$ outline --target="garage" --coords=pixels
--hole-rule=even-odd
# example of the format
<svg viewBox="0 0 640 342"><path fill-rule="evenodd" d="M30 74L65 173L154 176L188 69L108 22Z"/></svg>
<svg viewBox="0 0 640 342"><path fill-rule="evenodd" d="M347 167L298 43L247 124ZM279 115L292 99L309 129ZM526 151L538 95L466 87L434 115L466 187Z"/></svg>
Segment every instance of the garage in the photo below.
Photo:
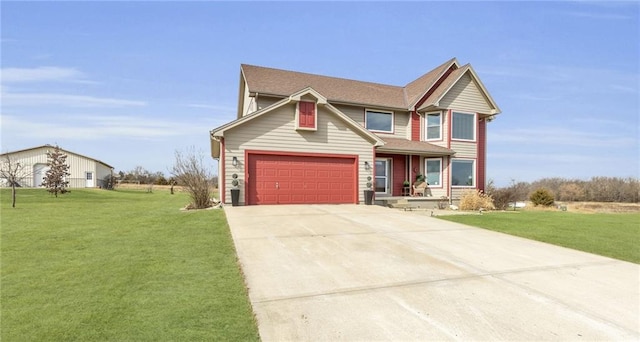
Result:
<svg viewBox="0 0 640 342"><path fill-rule="evenodd" d="M269 153L261 154L250 153L248 157L247 201L248 205L271 204L332 204L357 203L357 157L352 155L303 155L273 154Z"/></svg>

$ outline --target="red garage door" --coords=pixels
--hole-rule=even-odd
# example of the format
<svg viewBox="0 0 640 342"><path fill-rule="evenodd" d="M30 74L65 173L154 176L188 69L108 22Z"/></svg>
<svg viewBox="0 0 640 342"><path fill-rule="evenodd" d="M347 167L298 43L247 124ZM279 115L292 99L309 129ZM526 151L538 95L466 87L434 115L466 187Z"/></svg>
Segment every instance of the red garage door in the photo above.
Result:
<svg viewBox="0 0 640 342"><path fill-rule="evenodd" d="M356 177L356 159L352 157L345 158L309 156L289 156L266 154L249 154L247 199L249 204L323 204L356 203L357 198Z"/></svg>

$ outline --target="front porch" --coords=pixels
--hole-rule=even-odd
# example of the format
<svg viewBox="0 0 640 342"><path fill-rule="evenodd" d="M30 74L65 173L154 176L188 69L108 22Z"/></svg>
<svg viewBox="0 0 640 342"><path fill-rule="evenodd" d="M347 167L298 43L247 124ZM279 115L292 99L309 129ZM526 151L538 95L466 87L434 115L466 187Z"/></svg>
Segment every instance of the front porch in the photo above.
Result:
<svg viewBox="0 0 640 342"><path fill-rule="evenodd" d="M449 207L450 201L447 197L419 196L376 196L374 199L374 204L392 208L429 209L445 209Z"/></svg>

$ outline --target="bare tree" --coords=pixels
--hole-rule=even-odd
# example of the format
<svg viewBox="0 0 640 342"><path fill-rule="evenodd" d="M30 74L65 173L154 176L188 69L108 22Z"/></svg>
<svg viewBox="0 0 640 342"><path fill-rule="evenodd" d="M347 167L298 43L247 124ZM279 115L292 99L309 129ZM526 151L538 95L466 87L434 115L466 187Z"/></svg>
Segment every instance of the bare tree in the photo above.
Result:
<svg viewBox="0 0 640 342"><path fill-rule="evenodd" d="M65 177L70 175L69 170L69 165L66 164L67 155L63 153L56 144L53 151L48 151L47 156L49 169L46 173L42 185L47 188L49 192L53 193L57 197L58 193L64 194L67 190L68 182Z"/></svg>
<svg viewBox="0 0 640 342"><path fill-rule="evenodd" d="M4 179L11 186L12 190L12 207L15 208L16 204L16 187L21 186L25 179L29 178L31 175L31 168L29 168L25 165L12 159L8 153L3 156L2 163L0 167L0 178Z"/></svg>
<svg viewBox="0 0 640 342"><path fill-rule="evenodd" d="M192 200L191 207L195 209L199 209L206 208L211 206L209 181L211 175L204 165L204 157L202 153L196 153L195 148L191 147L185 153L178 151L175 152L175 163L171 171L172 176L176 179L179 184L185 187Z"/></svg>

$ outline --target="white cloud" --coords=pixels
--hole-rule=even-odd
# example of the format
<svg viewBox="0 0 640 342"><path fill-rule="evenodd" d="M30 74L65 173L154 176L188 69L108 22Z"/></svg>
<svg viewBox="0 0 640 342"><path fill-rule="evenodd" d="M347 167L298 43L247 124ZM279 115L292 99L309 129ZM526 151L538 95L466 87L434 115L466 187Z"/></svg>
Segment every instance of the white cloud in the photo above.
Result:
<svg viewBox="0 0 640 342"><path fill-rule="evenodd" d="M567 146L592 147L600 147L615 148L619 149L637 147L638 142L635 138L609 134L578 131L574 129L569 129L553 127L542 127L533 129L531 128L513 129L506 131L494 131L489 134L489 143L517 143L541 145L554 145L560 148Z"/></svg>
<svg viewBox="0 0 640 342"><path fill-rule="evenodd" d="M113 98L97 97L91 96L50 93L17 93L3 92L1 95L3 106L18 106L22 107L31 106L49 106L54 105L72 107L114 107L137 106L145 106L147 103L143 101L137 101Z"/></svg>
<svg viewBox="0 0 640 342"><path fill-rule="evenodd" d="M627 15L607 13L582 12L567 12L568 15L572 16L585 18L589 19L610 20L628 20L633 18Z"/></svg>
<svg viewBox="0 0 640 342"><path fill-rule="evenodd" d="M3 68L1 71L1 77L2 83L34 82L53 81L59 81L80 80L85 78L85 74L74 68L50 67L38 67L36 68Z"/></svg>
<svg viewBox="0 0 640 342"><path fill-rule="evenodd" d="M237 109L229 106L220 105L202 104L188 104L185 106L192 108L210 109L213 110L223 112L235 112L236 110Z"/></svg>
<svg viewBox="0 0 640 342"><path fill-rule="evenodd" d="M207 120L200 122L189 122L130 116L101 116L79 115L72 116L52 115L46 118L25 119L17 116L2 114L2 132L10 132L11 136L7 137L8 133L3 135L10 140L12 136L23 138L36 138L40 140L49 140L64 137L69 140L90 140L123 139L153 140L181 136L201 135L206 139L207 129L202 127L213 127L214 123Z"/></svg>

